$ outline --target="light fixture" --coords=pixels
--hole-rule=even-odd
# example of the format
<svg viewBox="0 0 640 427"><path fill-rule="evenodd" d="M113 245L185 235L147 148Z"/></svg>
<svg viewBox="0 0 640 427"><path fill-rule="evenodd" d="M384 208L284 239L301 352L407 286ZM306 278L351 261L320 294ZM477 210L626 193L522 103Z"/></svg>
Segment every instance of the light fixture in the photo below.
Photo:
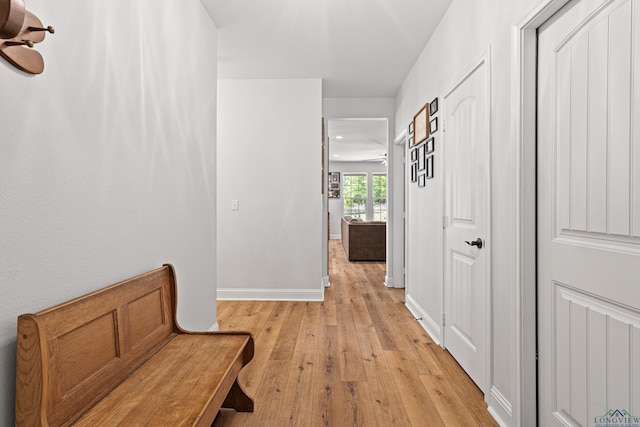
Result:
<svg viewBox="0 0 640 427"><path fill-rule="evenodd" d="M336 135L336 139L340 140L343 139L343 136L338 135L337 137Z"/></svg>

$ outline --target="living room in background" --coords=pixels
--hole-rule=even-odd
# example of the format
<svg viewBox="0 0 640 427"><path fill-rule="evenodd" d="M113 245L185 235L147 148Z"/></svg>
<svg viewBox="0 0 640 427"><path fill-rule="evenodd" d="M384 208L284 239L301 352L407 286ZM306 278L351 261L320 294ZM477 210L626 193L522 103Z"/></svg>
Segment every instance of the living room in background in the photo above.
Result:
<svg viewBox="0 0 640 427"><path fill-rule="evenodd" d="M378 174L374 173L372 177L373 185L372 184L373 200L373 221L382 221L386 222L387 218L387 174Z"/></svg>
<svg viewBox="0 0 640 427"><path fill-rule="evenodd" d="M343 174L343 197L344 215L363 220L367 220L367 198L368 194L367 177L367 173L360 173L356 174Z"/></svg>

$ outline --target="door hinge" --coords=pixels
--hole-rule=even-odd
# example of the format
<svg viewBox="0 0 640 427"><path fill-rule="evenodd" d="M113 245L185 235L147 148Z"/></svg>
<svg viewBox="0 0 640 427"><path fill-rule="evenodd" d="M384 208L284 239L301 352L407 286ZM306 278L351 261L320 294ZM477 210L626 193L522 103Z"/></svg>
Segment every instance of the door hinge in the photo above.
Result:
<svg viewBox="0 0 640 427"><path fill-rule="evenodd" d="M442 313L442 325L444 329L446 323L445 322L445 313Z"/></svg>
<svg viewBox="0 0 640 427"><path fill-rule="evenodd" d="M447 216L443 216L442 219L442 227L444 230L447 226L448 218Z"/></svg>

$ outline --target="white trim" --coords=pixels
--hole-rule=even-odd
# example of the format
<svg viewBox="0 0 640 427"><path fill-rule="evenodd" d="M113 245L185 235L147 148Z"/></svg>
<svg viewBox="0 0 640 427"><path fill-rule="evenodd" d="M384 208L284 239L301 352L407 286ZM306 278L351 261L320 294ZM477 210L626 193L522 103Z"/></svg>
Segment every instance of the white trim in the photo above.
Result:
<svg viewBox="0 0 640 427"><path fill-rule="evenodd" d="M322 169L323 173L322 182L323 190L322 194L321 233L321 248L322 252L321 267L322 280L320 286L322 290L322 296L324 300L324 287L330 285L328 276L330 268L329 265L329 241L331 237L327 238L331 228L330 222L329 199L329 174L330 170L329 147L330 142L329 137L329 122L324 116L324 110L322 116L322 131L323 135L322 144L323 149L322 156Z"/></svg>
<svg viewBox="0 0 640 427"><path fill-rule="evenodd" d="M420 319L418 322L436 344L442 346L441 331L441 324L430 317L410 295L405 295L405 305L416 319Z"/></svg>
<svg viewBox="0 0 640 427"><path fill-rule="evenodd" d="M405 147L406 141L407 129L405 128L403 129L402 129L401 133L396 136L393 143L400 146Z"/></svg>
<svg viewBox="0 0 640 427"><path fill-rule="evenodd" d="M238 288L229 289L217 288L217 300L249 300L272 301L299 301L322 302L324 299L324 285L320 290L300 289L260 289Z"/></svg>
<svg viewBox="0 0 640 427"><path fill-rule="evenodd" d="M515 425L523 426L536 425L537 417L536 335L537 331L536 309L536 137L537 57L537 29L571 0L543 0L522 20L512 28L512 72L511 93L512 101L511 134L515 145L514 150L515 203L514 208L514 244L515 262L512 274L512 281L516 284L512 302L514 323L512 340L516 345L515 363L513 367L513 387L515 391L513 416Z"/></svg>
<svg viewBox="0 0 640 427"><path fill-rule="evenodd" d="M404 289L404 284L400 281L396 281L393 277L389 276L385 276L385 279L384 284L386 287L400 289Z"/></svg>
<svg viewBox="0 0 640 427"><path fill-rule="evenodd" d="M489 44L483 60L486 67L486 88L487 92L486 111L487 134L488 148L485 153L486 157L485 159L487 167L486 208L486 236L488 237L487 248L487 271L486 275L487 285L486 318L485 320L487 325L486 336L486 387L491 387L493 383L493 324L492 317L493 309L492 274L493 234L491 225L492 223L492 205L493 201L491 188L493 180L492 173L493 134L492 129L492 45Z"/></svg>
<svg viewBox="0 0 640 427"><path fill-rule="evenodd" d="M217 322L208 329L209 332L214 332L219 331L219 324Z"/></svg>
<svg viewBox="0 0 640 427"><path fill-rule="evenodd" d="M511 402L509 402L507 398L493 385L491 388L490 394L509 418L512 418L512 407Z"/></svg>
<svg viewBox="0 0 640 427"><path fill-rule="evenodd" d="M409 249L410 237L407 231L410 229L410 219L407 215L409 207L410 192L408 189L410 176L407 159L407 155L409 151L408 140L408 131L409 125L406 126L394 142L403 147L404 158L402 175L404 190L404 201L403 212L404 228L403 232L404 256L402 268L402 283L405 290L405 302L409 299L414 303L414 306L418 307L414 300L409 296L410 286L407 273L408 267Z"/></svg>
<svg viewBox="0 0 640 427"><path fill-rule="evenodd" d="M385 279L385 287L404 288L403 272L406 254L405 249L404 215L405 209L405 173L404 169L405 159L404 145L407 134L407 129L403 129L393 140L388 139L387 192L387 246L386 271L388 275Z"/></svg>
<svg viewBox="0 0 640 427"><path fill-rule="evenodd" d="M335 240L340 240L341 238L341 234L336 234L338 235L330 235L330 239Z"/></svg>
<svg viewBox="0 0 640 427"><path fill-rule="evenodd" d="M323 276L322 281L321 287L330 287L330 282L328 274L327 276Z"/></svg>
<svg viewBox="0 0 640 427"><path fill-rule="evenodd" d="M489 413L494 419L498 424L501 427L509 427L509 424L505 422L495 410L493 406L488 406L487 410Z"/></svg>

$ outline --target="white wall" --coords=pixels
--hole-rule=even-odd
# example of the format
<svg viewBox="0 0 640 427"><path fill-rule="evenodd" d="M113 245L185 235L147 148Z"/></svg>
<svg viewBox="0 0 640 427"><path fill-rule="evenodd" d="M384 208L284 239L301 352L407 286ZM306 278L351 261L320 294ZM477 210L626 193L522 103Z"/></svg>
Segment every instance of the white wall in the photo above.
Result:
<svg viewBox="0 0 640 427"><path fill-rule="evenodd" d="M220 80L218 108L218 297L240 299L288 299L319 300L323 299L321 239L322 232L321 151L322 86L320 79L277 80ZM231 210L231 200L239 200L239 211Z"/></svg>
<svg viewBox="0 0 640 427"><path fill-rule="evenodd" d="M368 189L371 189L371 177L372 173L387 173L387 168L379 162L341 162L329 161L329 172L341 172L341 186L344 173L368 173ZM344 214L343 194L341 188L341 197L329 199L329 221L330 237L333 239L341 239L341 219Z"/></svg>
<svg viewBox="0 0 640 427"><path fill-rule="evenodd" d="M427 179L425 187L419 187L417 182L411 182L407 179L406 195L407 201L407 249L406 258L407 268L405 285L406 293L405 298L406 304L423 326L437 343L442 344L441 320L443 309L443 236L442 227L443 205L443 176L442 155L443 149L442 142L443 132L434 133L434 179ZM407 153L407 158L410 159L410 149ZM441 117L441 110L435 116ZM407 164L409 168L412 162L408 160Z"/></svg>
<svg viewBox="0 0 640 427"><path fill-rule="evenodd" d="M36 47L45 59L45 73L34 77L23 74L0 59L0 114L3 124L0 134L0 281L2 288L0 312L0 425L13 425L15 371L16 317L24 312L34 312L171 262L179 275L178 321L186 328L206 330L214 326L216 317L215 176L216 28L198 0L175 2L164 0L114 1L70 0L65 2L34 0L26 5L48 25L53 25L57 31Z"/></svg>
<svg viewBox="0 0 640 427"><path fill-rule="evenodd" d="M538 0L455 0L404 82L396 98L396 124L398 128L406 126L420 107L435 97L441 98L473 63L490 49L491 87L492 184L491 223L492 234L489 238L492 263L492 358L490 378L491 390L486 398L491 408L506 425L517 425L521 404L515 400L516 392L515 350L518 343L514 342L513 329L519 320L513 317L512 302L516 284L514 255L516 251L514 231L516 202L515 195L515 147L510 138L510 107L511 27L533 9ZM435 277L429 275L430 271L442 269L442 258L427 256L439 249L430 247L429 241L438 235L437 244L441 246L441 222L436 221L424 230L424 223L410 222L408 234L412 237L409 246L411 264L424 263L422 268L409 267L407 280L418 304L426 311L434 311L433 307L429 307L429 297L416 287L425 286ZM409 195L408 218L418 217L431 207L439 212L431 215L442 215L441 195L436 192L412 191ZM429 313L439 319L440 312Z"/></svg>

